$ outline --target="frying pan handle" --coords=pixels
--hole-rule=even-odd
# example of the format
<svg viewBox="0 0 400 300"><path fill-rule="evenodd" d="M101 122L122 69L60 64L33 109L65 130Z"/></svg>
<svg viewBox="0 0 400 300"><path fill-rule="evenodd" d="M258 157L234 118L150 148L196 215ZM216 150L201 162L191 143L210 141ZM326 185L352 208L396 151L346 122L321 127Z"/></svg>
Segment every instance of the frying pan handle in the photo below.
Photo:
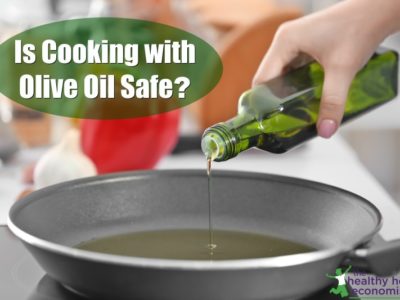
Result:
<svg viewBox="0 0 400 300"><path fill-rule="evenodd" d="M369 273L372 273L379 276L389 276L394 274L400 270L400 239L388 242L385 241L381 242L377 245L372 244L364 248L360 248L356 249L350 254L345 262L346 265L351 265L356 268L360 269Z"/></svg>

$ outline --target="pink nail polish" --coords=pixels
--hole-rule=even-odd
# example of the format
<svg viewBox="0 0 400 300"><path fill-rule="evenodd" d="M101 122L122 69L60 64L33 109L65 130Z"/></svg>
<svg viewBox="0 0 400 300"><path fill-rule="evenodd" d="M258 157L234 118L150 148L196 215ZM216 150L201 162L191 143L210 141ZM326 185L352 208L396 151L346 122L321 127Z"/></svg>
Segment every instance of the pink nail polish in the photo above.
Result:
<svg viewBox="0 0 400 300"><path fill-rule="evenodd" d="M318 135L324 138L329 138L335 133L337 129L337 125L335 121L327 119L321 121L318 127Z"/></svg>

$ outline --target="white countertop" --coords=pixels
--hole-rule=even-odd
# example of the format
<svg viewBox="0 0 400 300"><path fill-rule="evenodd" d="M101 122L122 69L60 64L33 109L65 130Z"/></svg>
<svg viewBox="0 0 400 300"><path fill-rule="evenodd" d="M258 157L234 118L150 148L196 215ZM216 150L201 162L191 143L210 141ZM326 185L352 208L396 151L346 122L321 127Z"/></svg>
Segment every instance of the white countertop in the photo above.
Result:
<svg viewBox="0 0 400 300"><path fill-rule="evenodd" d="M400 208L376 180L359 161L355 153L339 136L326 140L318 138L311 141L302 147L283 155L275 155L256 150L244 153L235 158L223 163L215 163L213 167L217 169L224 169L271 173L304 178L329 184L349 190L364 197L376 205L382 213L384 218L384 225L380 234L387 240L400 238ZM21 182L21 174L22 166L36 159L42 151L38 150L22 151L10 164L0 167L0 225L5 225L8 211L18 195L25 187ZM205 168L205 159L199 151L190 153L168 156L159 163L158 168L165 169Z"/></svg>

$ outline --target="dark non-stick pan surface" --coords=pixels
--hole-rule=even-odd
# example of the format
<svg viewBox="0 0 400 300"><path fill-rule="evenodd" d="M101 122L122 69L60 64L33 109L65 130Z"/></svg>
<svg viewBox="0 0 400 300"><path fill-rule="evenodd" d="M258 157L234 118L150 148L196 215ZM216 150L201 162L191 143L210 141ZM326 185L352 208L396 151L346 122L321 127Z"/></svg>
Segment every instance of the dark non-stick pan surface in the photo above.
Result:
<svg viewBox="0 0 400 300"><path fill-rule="evenodd" d="M267 234L306 244L319 250L309 253L271 258L229 261L189 261L135 258L89 252L72 248L81 242L96 238L135 231L180 228L208 228L207 177L204 170L172 170L166 171L134 172L95 177L68 182L37 191L14 205L9 216L9 227L23 242L47 273L70 289L97 299L202 300L291 299L302 298L332 283L324 274L333 273L350 251L369 240L379 229L381 221L380 214L373 205L356 195L324 184L298 179L273 175L239 172L214 172L212 179L213 211L215 228Z"/></svg>

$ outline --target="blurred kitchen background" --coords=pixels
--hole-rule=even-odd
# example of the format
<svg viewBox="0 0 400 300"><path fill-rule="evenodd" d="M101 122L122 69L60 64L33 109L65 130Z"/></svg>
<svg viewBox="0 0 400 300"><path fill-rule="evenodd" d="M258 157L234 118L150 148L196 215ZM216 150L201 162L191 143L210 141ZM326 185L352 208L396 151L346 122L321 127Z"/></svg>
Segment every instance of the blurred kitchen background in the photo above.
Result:
<svg viewBox="0 0 400 300"><path fill-rule="evenodd" d="M224 65L224 75L215 90L201 100L187 108L180 115L180 139L176 151L182 151L187 148L198 147L198 137L204 128L216 122L224 120L234 115L239 94L250 87L251 78L263 54L267 49L276 29L283 22L334 4L335 0L151 0L28 0L0 0L0 41L30 27L56 20L90 16L115 16L146 19L173 25L195 33L212 44L220 52ZM343 127L340 133L355 150L361 161L395 199L400 202L400 137L400 101L394 101L381 108ZM15 152L29 150L42 152L52 145L58 144L70 127L81 128L79 121L41 114L16 105L0 95L0 156L5 166L15 160ZM25 166L21 179L29 184L32 180L34 164ZM394 35L384 44L400 50L400 35Z"/></svg>

